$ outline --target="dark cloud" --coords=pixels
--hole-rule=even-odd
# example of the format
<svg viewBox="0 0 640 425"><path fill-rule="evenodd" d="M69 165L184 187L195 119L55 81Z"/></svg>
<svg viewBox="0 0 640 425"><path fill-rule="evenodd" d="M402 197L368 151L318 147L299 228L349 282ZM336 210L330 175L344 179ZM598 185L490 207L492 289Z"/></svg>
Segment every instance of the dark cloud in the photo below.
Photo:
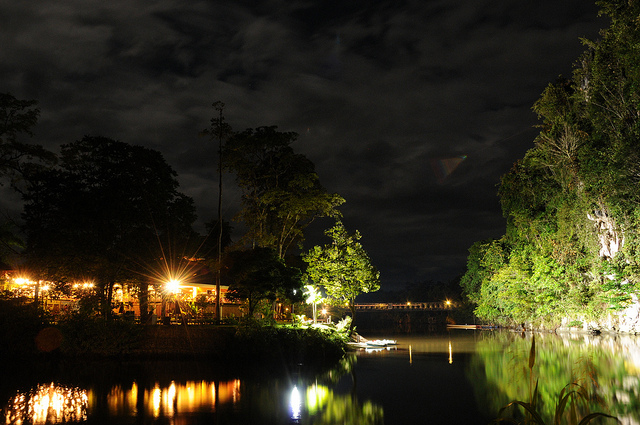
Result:
<svg viewBox="0 0 640 425"><path fill-rule="evenodd" d="M300 133L294 147L313 161L324 185L347 199L343 211L348 228L362 231L363 243L382 272L383 283L391 285L409 281L450 278L463 271L468 248L475 240L500 236L505 229L496 192L499 179L534 141L536 118L530 109L544 88L560 74L567 75L582 49L579 37L595 38L606 22L598 17L595 5L579 0L524 2L512 0L299 1L138 1L37 0L0 3L0 89L22 98L38 98L43 113L34 140L52 149L92 133L158 149L179 174L183 191L196 199L202 223L214 217L217 193L216 146L198 133L209 125L213 101L224 100L226 118L237 130L269 124ZM225 217L232 217L240 202L231 176L225 176ZM433 166L464 155L465 159L443 177ZM3 197L2 208L15 208L15 198ZM314 242L327 222L322 220L312 231Z"/></svg>

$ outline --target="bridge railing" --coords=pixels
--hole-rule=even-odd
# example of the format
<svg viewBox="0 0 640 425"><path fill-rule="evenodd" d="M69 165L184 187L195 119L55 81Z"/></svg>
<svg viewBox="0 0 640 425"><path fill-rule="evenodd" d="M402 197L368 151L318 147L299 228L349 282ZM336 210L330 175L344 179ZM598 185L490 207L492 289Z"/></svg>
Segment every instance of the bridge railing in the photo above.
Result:
<svg viewBox="0 0 640 425"><path fill-rule="evenodd" d="M363 303L355 304L356 310L449 310L457 307L456 303L450 302L418 302L416 303L413 302L409 303Z"/></svg>

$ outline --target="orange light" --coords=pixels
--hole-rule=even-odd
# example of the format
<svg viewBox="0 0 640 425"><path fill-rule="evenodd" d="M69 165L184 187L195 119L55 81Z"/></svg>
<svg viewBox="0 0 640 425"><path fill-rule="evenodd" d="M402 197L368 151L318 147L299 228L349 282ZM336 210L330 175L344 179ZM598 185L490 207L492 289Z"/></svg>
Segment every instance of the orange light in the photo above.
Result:
<svg viewBox="0 0 640 425"><path fill-rule="evenodd" d="M174 279L167 282L166 287L167 291L172 292L170 293L177 294L180 290L180 283L179 281Z"/></svg>

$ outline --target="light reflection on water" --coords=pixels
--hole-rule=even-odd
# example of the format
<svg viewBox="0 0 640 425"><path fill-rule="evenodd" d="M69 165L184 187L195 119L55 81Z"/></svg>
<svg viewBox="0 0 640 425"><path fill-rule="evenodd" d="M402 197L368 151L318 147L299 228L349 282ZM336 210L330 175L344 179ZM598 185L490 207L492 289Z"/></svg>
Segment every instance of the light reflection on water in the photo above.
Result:
<svg viewBox="0 0 640 425"><path fill-rule="evenodd" d="M203 423L219 423L304 424L383 424L418 423L427 418L430 422L455 424L484 423L496 416L498 410L510 401L526 399L529 381L526 375L531 336L505 332L454 332L442 335L398 337L397 345L383 348L362 349L347 357L334 368L318 375L306 376L299 370L288 370L279 375L264 378L246 377L219 379L201 374L198 367L177 373L147 366L143 379L136 376L137 365L116 377L109 373L92 376L85 368L82 372L64 371L65 381L42 381L29 385L28 390L15 391L2 407L2 416L7 424L45 424L84 422L118 424L133 423L178 423L188 425ZM545 405L554 406L556 393L573 380L587 383L608 409L626 424L640 424L640 345L635 337L596 337L585 335L561 338L554 335L541 334L536 336L537 356L535 370Z"/></svg>
<svg viewBox="0 0 640 425"><path fill-rule="evenodd" d="M15 424L30 423L36 425L86 420L87 416L87 409L91 393L84 389L67 387L51 383L39 385L27 392L19 392L8 401L4 416L6 424Z"/></svg>
<svg viewBox="0 0 640 425"><path fill-rule="evenodd" d="M182 383L171 382L167 387L156 383L153 387L141 390L135 381L128 387L117 384L110 389L106 398L109 415L113 417L138 416L139 397L142 397L142 417L173 417L179 415L204 411L213 411L217 406L237 403L240 398L240 380L234 379L225 382L189 381ZM17 424L28 423L37 425L85 421L97 408L97 399L91 389L73 388L52 382L46 385L37 385L34 389L18 393L10 399L4 408L5 424Z"/></svg>
<svg viewBox="0 0 640 425"><path fill-rule="evenodd" d="M145 416L160 417L160 416L171 417L178 413L191 413L206 410L213 411L216 406L223 404L234 404L239 401L240 393L240 380L235 379L224 382L190 381L179 383L173 381L167 386L162 387L158 382L151 388L142 390L140 394L138 384L134 381L129 388L124 388L120 385L113 386L108 394L107 401L110 414L114 416L136 415L138 407L138 400L141 395L145 412Z"/></svg>

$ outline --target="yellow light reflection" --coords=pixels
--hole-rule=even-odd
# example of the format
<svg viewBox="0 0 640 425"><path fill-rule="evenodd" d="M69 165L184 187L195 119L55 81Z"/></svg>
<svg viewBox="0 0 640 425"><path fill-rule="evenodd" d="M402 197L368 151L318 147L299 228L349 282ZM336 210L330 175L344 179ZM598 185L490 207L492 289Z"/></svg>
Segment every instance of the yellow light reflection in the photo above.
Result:
<svg viewBox="0 0 640 425"><path fill-rule="evenodd" d="M449 353L449 364L451 364L453 363L452 352L452 345L450 340L448 345Z"/></svg>
<svg viewBox="0 0 640 425"><path fill-rule="evenodd" d="M157 385L152 391L152 405L153 413L154 417L158 417L160 413L161 401L161 396L162 392L160 388Z"/></svg>
<svg viewBox="0 0 640 425"><path fill-rule="evenodd" d="M40 385L28 392L16 394L8 403L5 412L5 424L13 424L30 423L35 425L82 421L87 420L87 411L89 399L89 395L87 391L79 388L67 387L53 383L46 385Z"/></svg>
<svg viewBox="0 0 640 425"><path fill-rule="evenodd" d="M176 399L176 384L172 381L168 389L164 394L163 401L163 407L165 407L166 414L170 416L174 416L174 407Z"/></svg>
<svg viewBox="0 0 640 425"><path fill-rule="evenodd" d="M409 345L409 359L411 365L412 363L412 347L413 346Z"/></svg>
<svg viewBox="0 0 640 425"><path fill-rule="evenodd" d="M209 381L189 381L182 383L172 381L168 386L162 386L157 382L153 388L144 390L143 397L145 409L148 415L155 417L169 417L184 413L206 410L214 411L217 404L236 404L240 398L240 380L232 380L218 383L218 397L216 401L216 383ZM130 390L124 390L119 386L113 387L108 396L108 403L110 412L117 412L121 414L135 414L137 410L137 403L138 395L141 390L134 381Z"/></svg>

